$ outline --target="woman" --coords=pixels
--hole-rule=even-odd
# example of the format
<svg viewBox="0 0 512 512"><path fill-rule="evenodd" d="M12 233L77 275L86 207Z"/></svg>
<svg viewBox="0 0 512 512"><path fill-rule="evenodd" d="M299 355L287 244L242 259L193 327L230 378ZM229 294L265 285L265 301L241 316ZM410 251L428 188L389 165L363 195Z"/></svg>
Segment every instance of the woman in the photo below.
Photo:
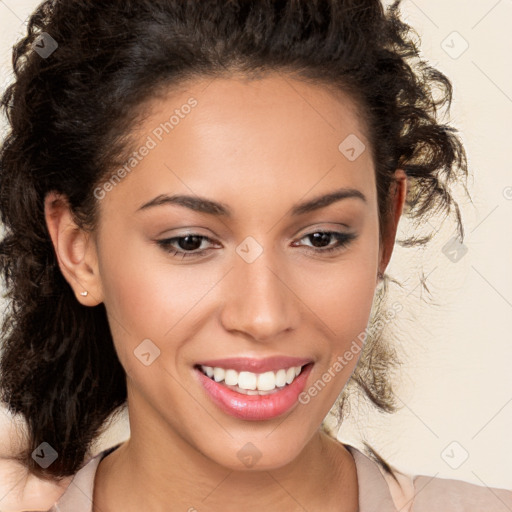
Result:
<svg viewBox="0 0 512 512"><path fill-rule="evenodd" d="M321 510L325 511L458 510L496 510L512 501L511 491L423 477L410 478L388 466L376 453L366 455L337 441L322 422L333 406L342 418L350 385L357 386L382 411L394 411L388 372L397 362L379 327L397 311L385 301L385 275L402 212L420 221L435 210L453 211L462 236L460 217L448 185L466 177L465 152L453 129L436 121L437 109L451 102L449 79L421 61L395 3L386 13L378 0L253 2L156 0L88 2L44 1L30 19L28 34L15 48L16 80L2 98L11 127L1 152L2 268L12 307L5 317L0 382L5 404L28 422L27 445L16 457L36 479L53 483L56 493L21 493L16 508L81 512L149 510ZM124 404L130 413L130 439L92 457L89 447ZM443 93L434 101L434 87Z"/></svg>

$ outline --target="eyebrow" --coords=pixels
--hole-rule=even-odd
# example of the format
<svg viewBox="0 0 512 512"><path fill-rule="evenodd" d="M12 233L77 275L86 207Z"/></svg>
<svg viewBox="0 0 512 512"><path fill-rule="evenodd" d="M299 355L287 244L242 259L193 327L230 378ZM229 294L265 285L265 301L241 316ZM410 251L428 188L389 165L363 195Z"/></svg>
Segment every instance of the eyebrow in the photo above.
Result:
<svg viewBox="0 0 512 512"><path fill-rule="evenodd" d="M214 201L201 196L179 195L171 195L161 194L139 207L137 211L144 210L158 206L171 204L172 205L178 205L202 213L229 218L232 218L232 212L229 206L223 203ZM356 198L361 200L366 203L367 199L361 191L351 188L341 188L327 194L321 195L307 201L295 204L291 209L291 215L296 216L311 212L328 206L338 201L350 198Z"/></svg>

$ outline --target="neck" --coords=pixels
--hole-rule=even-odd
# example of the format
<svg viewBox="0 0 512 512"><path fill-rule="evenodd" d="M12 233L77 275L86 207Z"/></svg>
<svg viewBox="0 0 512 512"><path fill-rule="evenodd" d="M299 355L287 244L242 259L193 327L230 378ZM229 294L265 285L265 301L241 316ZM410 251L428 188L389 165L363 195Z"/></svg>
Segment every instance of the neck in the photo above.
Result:
<svg viewBox="0 0 512 512"><path fill-rule="evenodd" d="M216 463L190 445L186 440L175 434L157 435L143 430L143 423L131 422L131 438L100 462L95 478L93 512L102 512L150 510L156 512L174 510L193 512L222 511L229 512L243 510L247 512L273 511L320 510L327 512L354 512L358 510L357 476L354 459L343 445L318 429L296 459L283 466L268 470L232 470Z"/></svg>

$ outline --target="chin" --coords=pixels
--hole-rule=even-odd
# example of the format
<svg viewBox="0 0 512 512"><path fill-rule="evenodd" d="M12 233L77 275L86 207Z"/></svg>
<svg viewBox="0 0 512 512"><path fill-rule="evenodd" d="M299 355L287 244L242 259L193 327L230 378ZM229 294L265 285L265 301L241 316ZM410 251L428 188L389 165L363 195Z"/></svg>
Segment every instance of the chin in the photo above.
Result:
<svg viewBox="0 0 512 512"><path fill-rule="evenodd" d="M259 435L233 435L234 439L226 439L223 447L221 442L212 444L221 449L212 453L211 446L207 446L208 450L202 453L215 463L233 471L258 471L279 469L293 462L300 454L308 442L308 436L306 432L300 433L293 433L283 427L287 420L285 419L282 425L265 430Z"/></svg>

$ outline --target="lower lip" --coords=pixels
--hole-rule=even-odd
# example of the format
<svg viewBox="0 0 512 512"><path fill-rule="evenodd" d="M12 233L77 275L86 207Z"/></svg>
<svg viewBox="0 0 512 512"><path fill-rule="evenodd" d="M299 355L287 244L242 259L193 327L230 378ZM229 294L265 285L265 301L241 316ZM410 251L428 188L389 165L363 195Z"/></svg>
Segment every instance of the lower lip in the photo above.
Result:
<svg viewBox="0 0 512 512"><path fill-rule="evenodd" d="M195 368L201 383L209 396L217 406L226 413L240 419L257 421L273 419L288 411L298 403L298 397L303 390L307 379L313 365L310 363L304 367L300 374L295 378L293 382L280 390L268 395L246 395L235 391L217 382L203 374L201 370Z"/></svg>

